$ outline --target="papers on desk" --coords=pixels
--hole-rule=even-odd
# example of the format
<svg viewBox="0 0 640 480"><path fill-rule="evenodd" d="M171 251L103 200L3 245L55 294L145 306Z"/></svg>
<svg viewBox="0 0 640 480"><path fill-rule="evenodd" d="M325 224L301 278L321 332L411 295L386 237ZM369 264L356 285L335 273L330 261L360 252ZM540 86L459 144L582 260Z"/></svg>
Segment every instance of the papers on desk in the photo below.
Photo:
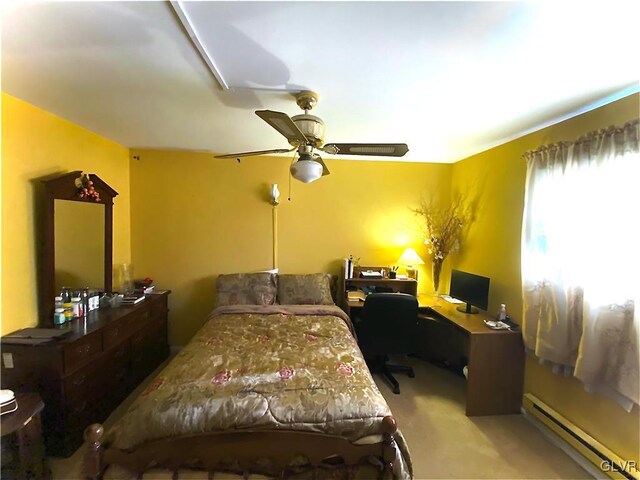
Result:
<svg viewBox="0 0 640 480"><path fill-rule="evenodd" d="M450 295L442 294L440 297L450 303L457 304L461 304L466 303L462 301L452 297Z"/></svg>
<svg viewBox="0 0 640 480"><path fill-rule="evenodd" d="M488 320L484 320L484 323L490 328L496 330L509 330L513 327L501 321Z"/></svg>
<svg viewBox="0 0 640 480"><path fill-rule="evenodd" d="M366 298L366 295L364 291L360 290L353 290L347 292L347 300L350 301L360 301L364 302Z"/></svg>
<svg viewBox="0 0 640 480"><path fill-rule="evenodd" d="M382 279L383 275L381 271L376 271L369 270L365 271L361 271L360 273L360 277L362 278L369 279Z"/></svg>

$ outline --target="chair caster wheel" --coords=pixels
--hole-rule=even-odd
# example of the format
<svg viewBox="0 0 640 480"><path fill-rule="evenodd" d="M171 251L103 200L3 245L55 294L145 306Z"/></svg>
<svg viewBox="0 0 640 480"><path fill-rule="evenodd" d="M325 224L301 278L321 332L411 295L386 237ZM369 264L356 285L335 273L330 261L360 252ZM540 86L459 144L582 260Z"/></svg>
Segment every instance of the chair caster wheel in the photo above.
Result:
<svg viewBox="0 0 640 480"><path fill-rule="evenodd" d="M395 394L400 394L400 390L399 387L394 387L393 392Z"/></svg>

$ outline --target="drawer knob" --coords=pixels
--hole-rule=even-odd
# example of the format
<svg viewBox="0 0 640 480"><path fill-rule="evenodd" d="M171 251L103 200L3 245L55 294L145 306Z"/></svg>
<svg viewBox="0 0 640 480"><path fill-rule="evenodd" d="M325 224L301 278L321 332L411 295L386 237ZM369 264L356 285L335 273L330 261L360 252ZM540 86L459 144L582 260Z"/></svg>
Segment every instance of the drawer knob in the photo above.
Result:
<svg viewBox="0 0 640 480"><path fill-rule="evenodd" d="M74 386L79 386L83 384L85 382L86 378L86 374L83 373L82 375L77 378L73 381Z"/></svg>
<svg viewBox="0 0 640 480"><path fill-rule="evenodd" d="M87 354L91 350L91 346L89 345L81 345L83 346L79 346L76 350L78 354L83 355Z"/></svg>

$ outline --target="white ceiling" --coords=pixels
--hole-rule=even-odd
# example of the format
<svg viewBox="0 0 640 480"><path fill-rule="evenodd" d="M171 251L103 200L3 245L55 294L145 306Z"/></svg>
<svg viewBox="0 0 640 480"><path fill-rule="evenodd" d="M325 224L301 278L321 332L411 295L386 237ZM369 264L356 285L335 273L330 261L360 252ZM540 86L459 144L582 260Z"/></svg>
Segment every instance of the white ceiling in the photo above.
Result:
<svg viewBox="0 0 640 480"><path fill-rule="evenodd" d="M425 162L452 162L639 90L640 72L637 45L637 21L640 16L640 2L173 2L45 2L4 4L2 15L2 90L126 146L210 151L220 153L288 147L286 140L252 112L257 109L271 109L293 115L301 113L290 92L308 88L321 94L318 106L311 112L326 121L328 142L406 142L411 150L402 160ZM228 88L224 88L205 62L180 21L185 18Z"/></svg>

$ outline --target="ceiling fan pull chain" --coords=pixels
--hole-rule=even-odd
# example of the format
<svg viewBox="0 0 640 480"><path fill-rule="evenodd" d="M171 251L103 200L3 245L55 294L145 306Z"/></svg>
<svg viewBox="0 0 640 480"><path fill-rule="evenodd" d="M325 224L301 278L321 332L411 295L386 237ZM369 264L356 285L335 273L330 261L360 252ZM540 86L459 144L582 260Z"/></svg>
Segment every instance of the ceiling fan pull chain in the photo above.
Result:
<svg viewBox="0 0 640 480"><path fill-rule="evenodd" d="M292 178L291 167L295 161L297 150L292 157L292 161L290 165L288 179L288 201L291 201Z"/></svg>

